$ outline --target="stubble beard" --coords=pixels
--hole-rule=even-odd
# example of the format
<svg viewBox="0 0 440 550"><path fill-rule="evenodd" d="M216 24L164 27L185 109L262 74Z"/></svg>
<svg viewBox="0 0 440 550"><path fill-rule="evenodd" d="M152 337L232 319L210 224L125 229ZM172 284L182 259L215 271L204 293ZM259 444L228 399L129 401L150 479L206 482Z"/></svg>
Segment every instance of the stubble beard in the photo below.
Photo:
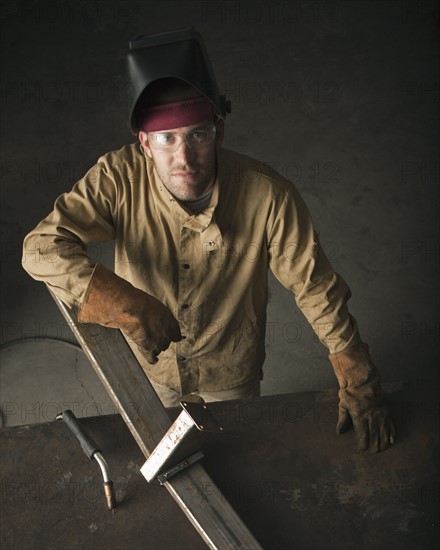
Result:
<svg viewBox="0 0 440 550"><path fill-rule="evenodd" d="M166 188L177 200L188 201L195 200L199 198L211 188L214 184L216 176L216 156L214 161L208 164L195 165L177 165L173 167L165 174L158 173L159 177ZM193 176L183 177L173 174L182 171L196 172Z"/></svg>

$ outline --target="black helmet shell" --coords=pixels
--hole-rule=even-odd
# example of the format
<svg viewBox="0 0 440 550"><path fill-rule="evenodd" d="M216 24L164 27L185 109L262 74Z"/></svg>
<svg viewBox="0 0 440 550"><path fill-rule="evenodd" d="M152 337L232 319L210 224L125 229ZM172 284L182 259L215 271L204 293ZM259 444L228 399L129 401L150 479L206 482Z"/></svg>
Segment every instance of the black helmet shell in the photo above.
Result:
<svg viewBox="0 0 440 550"><path fill-rule="evenodd" d="M129 79L132 89L129 114L129 127L133 133L137 134L139 130L136 117L136 109L142 94L151 83L159 79L171 77L181 79L199 91L213 103L216 114L224 118L230 110L230 103L220 92L201 35L190 27L181 30L138 36L131 41L127 53L127 66Z"/></svg>

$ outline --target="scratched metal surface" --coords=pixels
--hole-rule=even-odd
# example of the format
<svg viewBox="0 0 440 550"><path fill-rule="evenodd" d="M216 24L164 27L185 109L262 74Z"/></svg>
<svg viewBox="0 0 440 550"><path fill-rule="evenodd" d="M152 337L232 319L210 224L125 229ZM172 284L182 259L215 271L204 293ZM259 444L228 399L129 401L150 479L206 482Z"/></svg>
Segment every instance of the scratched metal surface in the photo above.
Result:
<svg viewBox="0 0 440 550"><path fill-rule="evenodd" d="M376 456L355 451L353 432L337 437L334 433L336 402L334 392L314 392L268 397L253 401L211 404L210 409L226 430L217 440L207 444L203 465L263 547L269 549L328 550L435 549L439 544L438 395L435 385L404 385L389 394L399 435L395 447ZM2 512L1 547L5 549L154 549L189 549L206 548L202 540L164 489L147 483L138 472L144 458L122 419L115 415L83 419L85 428L101 446L115 484L119 505L114 514L105 509L100 473L96 464L88 461L73 436L61 421L18 428L5 428L0 431Z"/></svg>

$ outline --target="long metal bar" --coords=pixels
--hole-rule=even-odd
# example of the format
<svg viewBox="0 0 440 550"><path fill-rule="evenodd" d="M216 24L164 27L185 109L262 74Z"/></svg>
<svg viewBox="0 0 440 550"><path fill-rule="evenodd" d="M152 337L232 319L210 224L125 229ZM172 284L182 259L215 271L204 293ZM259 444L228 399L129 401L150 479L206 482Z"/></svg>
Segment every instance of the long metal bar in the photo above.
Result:
<svg viewBox="0 0 440 550"><path fill-rule="evenodd" d="M146 458L150 455L171 425L171 420L143 370L120 331L93 324L77 324L76 312L66 307L60 299L48 288L52 296L124 420ZM163 484L198 532L210 549L248 549L257 550L261 547L200 464L196 463L187 470Z"/></svg>

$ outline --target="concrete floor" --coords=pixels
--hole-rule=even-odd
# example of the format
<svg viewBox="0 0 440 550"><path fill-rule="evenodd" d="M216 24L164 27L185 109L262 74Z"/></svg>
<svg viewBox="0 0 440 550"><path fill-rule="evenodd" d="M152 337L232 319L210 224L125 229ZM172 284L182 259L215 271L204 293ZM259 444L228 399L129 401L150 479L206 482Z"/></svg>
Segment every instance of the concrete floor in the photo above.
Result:
<svg viewBox="0 0 440 550"><path fill-rule="evenodd" d="M59 338L75 342L44 286L32 280L21 268L21 244L25 235L51 210L54 199L72 185L100 155L133 140L126 123L126 95L123 80L123 56L128 40L136 35L192 25L202 33L222 91L231 99L233 112L227 119L226 146L256 157L273 166L296 184L311 210L327 255L352 288L351 309L386 383L419 379L438 381L439 324L437 307L439 255L438 222L438 7L436 1L419 1L185 2L83 2L2 2L1 64L2 228L1 257L1 403L6 426L51 420L62 409L71 406L80 417L115 411L84 356L74 347L49 340ZM266 395L337 387L324 347L318 342L288 293L272 278L268 315L267 352L263 390ZM96 259L110 264L112 252L110 247L91 250Z"/></svg>

